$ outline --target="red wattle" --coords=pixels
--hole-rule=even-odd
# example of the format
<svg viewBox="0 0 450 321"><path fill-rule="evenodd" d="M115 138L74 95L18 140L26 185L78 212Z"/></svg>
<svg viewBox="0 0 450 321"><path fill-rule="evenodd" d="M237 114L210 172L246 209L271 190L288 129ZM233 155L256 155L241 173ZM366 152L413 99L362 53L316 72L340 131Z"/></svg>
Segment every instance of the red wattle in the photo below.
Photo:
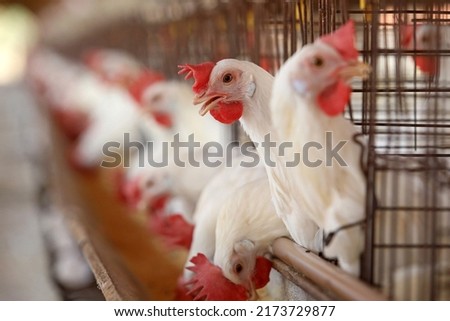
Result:
<svg viewBox="0 0 450 321"><path fill-rule="evenodd" d="M164 127L169 128L171 128L173 125L173 121L171 116L170 113L162 112L158 112L154 111L156 112L152 112L152 114L156 121L157 122Z"/></svg>
<svg viewBox="0 0 450 321"><path fill-rule="evenodd" d="M124 182L124 184L121 189L127 204L132 208L136 208L142 197L142 192L140 187L139 178L130 181Z"/></svg>
<svg viewBox="0 0 450 321"><path fill-rule="evenodd" d="M210 112L213 117L218 121L225 124L230 124L238 120L239 120L243 113L243 105L242 103L237 101L238 102L224 103L219 103L217 108L211 110Z"/></svg>
<svg viewBox="0 0 450 321"><path fill-rule="evenodd" d="M434 75L437 71L438 67L438 58L434 56L417 56L414 58L416 66L422 71L422 72L427 73L430 75Z"/></svg>
<svg viewBox="0 0 450 321"><path fill-rule="evenodd" d="M158 196L157 196L151 200L149 206L152 212L157 212L163 210L166 204L170 197L170 195L168 194L162 194Z"/></svg>
<svg viewBox="0 0 450 321"><path fill-rule="evenodd" d="M351 89L344 81L340 80L335 83L324 90L317 98L317 102L320 108L329 116L336 116L344 112L345 108L349 101L351 92Z"/></svg>

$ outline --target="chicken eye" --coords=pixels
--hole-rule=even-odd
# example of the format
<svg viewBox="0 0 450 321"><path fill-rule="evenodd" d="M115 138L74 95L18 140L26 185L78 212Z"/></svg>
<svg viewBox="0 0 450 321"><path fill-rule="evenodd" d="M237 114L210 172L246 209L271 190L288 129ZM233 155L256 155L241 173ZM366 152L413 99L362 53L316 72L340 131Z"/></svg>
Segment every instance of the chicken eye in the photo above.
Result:
<svg viewBox="0 0 450 321"><path fill-rule="evenodd" d="M319 56L316 56L314 57L312 62L314 66L319 67L323 66L324 62L323 58Z"/></svg>
<svg viewBox="0 0 450 321"><path fill-rule="evenodd" d="M152 97L151 101L152 103L156 103L160 101L162 99L162 95L161 94L157 94L153 97Z"/></svg>
<svg viewBox="0 0 450 321"><path fill-rule="evenodd" d="M147 180L146 184L146 188L151 188L154 184L153 180Z"/></svg>
<svg viewBox="0 0 450 321"><path fill-rule="evenodd" d="M233 79L233 75L232 77L231 73L228 73L224 75L223 78L223 82L226 83L230 83Z"/></svg>
<svg viewBox="0 0 450 321"><path fill-rule="evenodd" d="M234 271L236 274L240 274L242 272L243 268L242 264L238 263L234 265Z"/></svg>

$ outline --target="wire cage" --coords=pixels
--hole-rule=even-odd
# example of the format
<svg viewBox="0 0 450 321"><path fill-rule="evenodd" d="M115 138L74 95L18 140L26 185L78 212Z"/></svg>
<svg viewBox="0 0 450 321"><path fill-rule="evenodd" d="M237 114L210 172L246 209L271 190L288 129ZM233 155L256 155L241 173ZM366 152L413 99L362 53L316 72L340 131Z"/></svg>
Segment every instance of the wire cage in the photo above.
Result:
<svg viewBox="0 0 450 321"><path fill-rule="evenodd" d="M168 1L163 5L144 5L133 15L85 39L81 48L100 45L127 50L148 65L173 77L177 77L177 64L219 60L230 57L253 61L274 74L285 60L303 45L314 41L318 36L331 32L350 18L355 21L358 47L363 60L371 65L373 70L368 80L354 85L352 99L345 114L362 131L354 140L367 139L367 153L361 164L367 176L366 220L364 226L366 238L362 262L361 280L380 288L389 299L398 300L412 299L443 300L450 298L450 124L450 80L448 76L450 55L450 4L444 0L366 0L283 0L271 1L257 0L239 1L190 0L186 1ZM236 126L234 139L246 139ZM71 47L68 52L78 54Z"/></svg>
<svg viewBox="0 0 450 321"><path fill-rule="evenodd" d="M364 38L363 57L370 62L375 72L362 91L363 96L361 114L354 116L355 123L361 125L363 133L368 136L369 144L368 158L366 166L367 180L367 205L366 238L362 278L368 282L381 286L391 299L449 299L450 218L449 197L449 137L450 131L448 99L449 95L448 62L450 51L448 36L450 7L447 1L373 1L361 12L364 16ZM421 60L430 62L425 68Z"/></svg>

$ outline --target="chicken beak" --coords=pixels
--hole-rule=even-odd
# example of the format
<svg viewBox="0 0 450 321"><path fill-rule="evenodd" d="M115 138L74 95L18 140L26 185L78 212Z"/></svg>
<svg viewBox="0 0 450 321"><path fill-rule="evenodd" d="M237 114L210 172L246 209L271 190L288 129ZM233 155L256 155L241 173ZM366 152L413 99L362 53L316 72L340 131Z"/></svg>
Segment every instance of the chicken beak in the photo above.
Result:
<svg viewBox="0 0 450 321"><path fill-rule="evenodd" d="M213 104L209 104L209 105L205 103L201 108L199 111L199 113L201 116L205 116L215 105Z"/></svg>
<svg viewBox="0 0 450 321"><path fill-rule="evenodd" d="M202 91L204 92L195 95L193 99L193 104L196 105L197 105L204 102L207 98L206 91Z"/></svg>
<svg viewBox="0 0 450 321"><path fill-rule="evenodd" d="M339 75L344 81L349 82L352 78L357 77L362 78L363 80L367 79L372 69L371 66L361 61L352 61L347 65L339 70Z"/></svg>
<svg viewBox="0 0 450 321"><path fill-rule="evenodd" d="M201 103L204 103L200 110L199 109L199 114L202 116L206 115L211 109L215 108L217 104L220 100L224 99L224 95L223 94L204 92L203 93L195 95L193 101L194 105L197 105Z"/></svg>

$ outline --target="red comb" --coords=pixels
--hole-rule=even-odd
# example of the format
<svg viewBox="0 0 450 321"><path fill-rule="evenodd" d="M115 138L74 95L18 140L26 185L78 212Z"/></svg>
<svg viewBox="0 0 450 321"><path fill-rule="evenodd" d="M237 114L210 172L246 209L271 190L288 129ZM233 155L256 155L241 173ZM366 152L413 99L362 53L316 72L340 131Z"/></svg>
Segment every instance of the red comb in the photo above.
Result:
<svg viewBox="0 0 450 321"><path fill-rule="evenodd" d="M185 79L194 78L195 81L192 88L195 93L200 93L206 89L209 79L211 73L216 63L210 62L205 62L200 64L194 65L187 64L178 66L180 69L178 73L179 75L186 73Z"/></svg>
<svg viewBox="0 0 450 321"><path fill-rule="evenodd" d="M157 82L165 80L165 77L161 74L150 70L146 70L141 73L137 79L129 88L130 93L136 101L140 104L142 103L143 95L146 89L150 86Z"/></svg>
<svg viewBox="0 0 450 321"><path fill-rule="evenodd" d="M102 50L97 48L93 48L86 50L82 55L82 61L89 67L95 70L98 66L99 63L102 58Z"/></svg>
<svg viewBox="0 0 450 321"><path fill-rule="evenodd" d="M190 248L192 241L194 226L185 220L183 216L179 214L168 215L159 215L153 216L150 222L150 226L153 231L157 234L161 236L166 245L170 248L175 247L182 247L188 249Z"/></svg>
<svg viewBox="0 0 450 321"><path fill-rule="evenodd" d="M320 40L331 46L346 60L355 60L358 56L358 52L355 47L354 44L355 29L353 20L349 20L348 22L339 28L334 32L330 34L322 36Z"/></svg>
<svg viewBox="0 0 450 321"><path fill-rule="evenodd" d="M221 301L240 301L248 299L248 294L246 289L242 285L238 285L225 278L222 273L222 270L218 267L209 262L205 255L199 253L189 261L195 265L186 268L195 273L191 281L186 284L192 286L191 289L188 293L194 295L194 300Z"/></svg>
<svg viewBox="0 0 450 321"><path fill-rule="evenodd" d="M52 111L52 115L55 121L59 127L70 141L74 141L88 128L89 124L89 119L88 115L84 112L77 110L59 107L55 107Z"/></svg>
<svg viewBox="0 0 450 321"><path fill-rule="evenodd" d="M272 262L264 257L260 256L256 258L255 270L254 274L252 278L252 281L256 289L259 289L264 287L270 280L270 273L272 266Z"/></svg>
<svg viewBox="0 0 450 321"><path fill-rule="evenodd" d="M192 301L194 300L194 296L192 294L188 294L189 290L186 285L186 282L182 279L184 278L180 277L177 282L177 285L175 291L175 300L178 301Z"/></svg>

